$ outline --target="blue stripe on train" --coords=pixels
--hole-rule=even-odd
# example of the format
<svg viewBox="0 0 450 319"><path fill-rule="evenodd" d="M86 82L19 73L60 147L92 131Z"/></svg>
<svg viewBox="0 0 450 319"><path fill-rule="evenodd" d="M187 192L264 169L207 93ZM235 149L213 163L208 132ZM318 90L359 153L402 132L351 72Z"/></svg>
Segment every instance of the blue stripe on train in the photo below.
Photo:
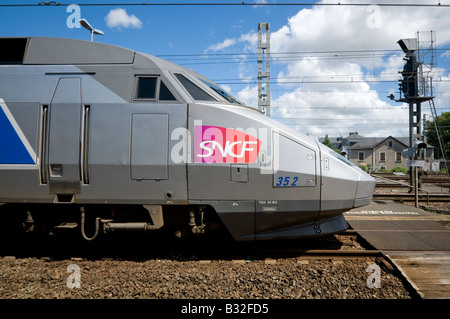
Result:
<svg viewBox="0 0 450 319"><path fill-rule="evenodd" d="M0 106L0 164L36 164L32 158L18 135L8 119L2 108Z"/></svg>

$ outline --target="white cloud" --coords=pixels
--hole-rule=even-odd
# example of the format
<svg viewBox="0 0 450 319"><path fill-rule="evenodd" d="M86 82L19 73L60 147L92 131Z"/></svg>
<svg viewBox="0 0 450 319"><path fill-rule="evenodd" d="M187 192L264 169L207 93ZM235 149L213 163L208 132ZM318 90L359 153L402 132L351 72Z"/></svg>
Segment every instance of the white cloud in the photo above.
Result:
<svg viewBox="0 0 450 319"><path fill-rule="evenodd" d="M252 31L251 32L244 34L242 34L239 38L239 42L245 44L245 46L244 50L248 52L254 52L258 47L258 42L257 44L258 39L258 35L256 32Z"/></svg>
<svg viewBox="0 0 450 319"><path fill-rule="evenodd" d="M337 84L330 92L314 86L303 87L286 93L272 101L272 116L296 127L300 131L316 137L323 137L327 134L331 136L347 136L349 132L356 131L365 136L383 136L387 135L404 136L407 132L408 110L400 105L392 106L381 100L377 92L371 89L367 83L362 82L354 85L349 91L348 85L339 89Z"/></svg>
<svg viewBox="0 0 450 319"><path fill-rule="evenodd" d="M399 76L398 71L402 69L405 62L403 59L404 55L400 53L389 56L385 64L384 65L384 69L380 74L380 79L387 80L395 80L399 79Z"/></svg>
<svg viewBox="0 0 450 319"><path fill-rule="evenodd" d="M235 45L239 43L244 43L245 45L245 50L248 51L253 50L258 47L257 46L257 38L258 36L256 32L252 31L250 32L242 35L238 37L232 38L228 38L221 42L212 45L207 48L206 51L219 51Z"/></svg>
<svg viewBox="0 0 450 319"><path fill-rule="evenodd" d="M436 97L434 100L435 106L437 109L441 108L450 104L450 75L449 71L445 70L442 68L437 68L433 77L434 79L434 94Z"/></svg>
<svg viewBox="0 0 450 319"><path fill-rule="evenodd" d="M237 98L242 101L247 104L245 105L253 106L257 107L258 103L257 95L258 91L258 87L256 86L251 87L247 85L244 89L237 93Z"/></svg>
<svg viewBox="0 0 450 319"><path fill-rule="evenodd" d="M349 132L357 131L364 136L408 136L408 105L392 101L387 96L394 92L395 98L399 97L397 80L402 77L399 73L405 62L397 40L404 38L416 38L416 32L432 30L437 33L435 46L444 46L450 44L450 21L444 8L404 7L368 5L369 6L315 6L295 12L282 27L271 30L271 76L272 80L271 93L271 116L315 137L334 136L347 136ZM257 107L257 85L249 85L256 82L256 65L248 63L252 57L242 57L237 70L239 77L248 85L235 95L252 107ZM255 53L257 49L257 33L253 31L230 38L207 49L217 51L223 50ZM442 81L435 80L436 107L448 107L450 101L450 74L442 69L434 72ZM396 2L415 3L423 3L422 0L397 0ZM449 50L441 55L444 64L448 62ZM428 41L428 34L424 33L419 37L422 42ZM357 0L341 0L342 3L361 2ZM423 107L423 114L428 111ZM377 3L377 0L367 2Z"/></svg>
<svg viewBox="0 0 450 319"><path fill-rule="evenodd" d="M268 0L257 0L253 3L260 4L267 4L268 2ZM255 6L251 6L254 8L258 8L258 5L253 5Z"/></svg>
<svg viewBox="0 0 450 319"><path fill-rule="evenodd" d="M439 8L360 6L351 7L323 6L314 6L310 9L302 9L288 19L287 24L271 32L271 51L273 60L271 74L273 84L271 93L272 117L288 123L303 132L316 137L345 135L354 130L365 136L408 136L408 110L405 104L392 102L387 97L393 89L398 90L399 71L404 66L403 53L390 51L400 49L397 43L399 39L416 37L416 31L432 30L437 32L438 45L450 44L450 20L445 16L446 11ZM257 88L248 86L236 95L252 106L257 107ZM254 49L257 44L257 34L251 31L248 35L247 45L252 43ZM442 103L450 103L450 94L441 94L436 101ZM446 81L436 85L436 89L443 92L450 91ZM247 74L252 74L255 78L255 71L247 70ZM445 74L441 77L446 80L450 74ZM380 81L394 81L386 84ZM356 0L350 0L346 2L359 2ZM243 39L246 35L241 35L239 39ZM235 41L235 46L242 41Z"/></svg>
<svg viewBox="0 0 450 319"><path fill-rule="evenodd" d="M212 45L207 48L207 51L219 51L231 46L235 45L237 41L235 40L237 39L225 39L223 42Z"/></svg>
<svg viewBox="0 0 450 319"><path fill-rule="evenodd" d="M142 22L134 15L128 15L128 14L125 9L117 8L119 9L114 9L110 10L110 11L105 18L108 27L113 28L141 28L142 26Z"/></svg>
<svg viewBox="0 0 450 319"><path fill-rule="evenodd" d="M415 37L417 31L432 30L437 31L440 44L450 42L450 21L446 16L446 11L439 8L403 7L361 6L355 7L347 6L343 7L331 6L317 6L310 9L304 9L288 19L288 24L278 31L272 33L272 48L275 52L292 51L302 49L306 51L343 50L380 49L398 49L397 41L402 38ZM408 3L424 3L420 0L408 1ZM361 2L355 0L345 2Z"/></svg>

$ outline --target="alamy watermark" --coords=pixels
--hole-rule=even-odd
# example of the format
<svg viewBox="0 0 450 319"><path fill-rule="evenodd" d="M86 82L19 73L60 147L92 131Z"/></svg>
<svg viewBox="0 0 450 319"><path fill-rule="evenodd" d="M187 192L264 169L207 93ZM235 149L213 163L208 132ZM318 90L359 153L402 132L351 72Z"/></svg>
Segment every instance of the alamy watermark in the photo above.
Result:
<svg viewBox="0 0 450 319"><path fill-rule="evenodd" d="M366 10L367 14L368 12L369 14L366 20L367 27L371 29L377 28L381 28L382 21L381 16L381 7L378 5L373 4L375 5L369 5Z"/></svg>
<svg viewBox="0 0 450 319"><path fill-rule="evenodd" d="M76 264L69 264L67 268L67 273L71 273L68 277L66 281L66 283L67 287L71 289L76 288L81 288L81 271L80 267Z"/></svg>
<svg viewBox="0 0 450 319"><path fill-rule="evenodd" d="M370 273L366 281L366 284L368 288L381 288L381 271L380 267L376 264L371 264L366 268L366 272Z"/></svg>
<svg viewBox="0 0 450 319"><path fill-rule="evenodd" d="M72 4L67 7L66 12L71 13L67 18L66 23L67 27L70 28L80 28L81 26L79 21L81 18L81 10L80 6L75 4Z"/></svg>

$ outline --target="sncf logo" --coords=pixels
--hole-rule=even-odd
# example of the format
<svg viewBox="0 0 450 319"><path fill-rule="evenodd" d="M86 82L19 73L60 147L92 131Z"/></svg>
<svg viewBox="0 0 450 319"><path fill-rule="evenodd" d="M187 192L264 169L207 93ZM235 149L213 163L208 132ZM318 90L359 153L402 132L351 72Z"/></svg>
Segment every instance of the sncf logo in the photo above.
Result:
<svg viewBox="0 0 450 319"><path fill-rule="evenodd" d="M261 141L253 136L237 130L222 127L197 125L195 128L194 162L198 163L205 162L228 163L256 163L261 145Z"/></svg>

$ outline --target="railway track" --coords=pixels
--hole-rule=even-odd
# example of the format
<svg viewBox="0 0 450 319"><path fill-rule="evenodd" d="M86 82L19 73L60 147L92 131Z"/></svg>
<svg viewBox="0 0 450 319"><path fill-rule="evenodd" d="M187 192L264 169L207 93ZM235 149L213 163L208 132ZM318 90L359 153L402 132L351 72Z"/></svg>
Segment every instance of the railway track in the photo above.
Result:
<svg viewBox="0 0 450 319"><path fill-rule="evenodd" d="M409 184L409 175L400 175L377 173L371 173L373 177L377 178L376 191L373 195L373 200L392 200L402 202L414 202L416 198L415 192L410 192L414 190ZM447 175L434 175L430 176L424 175L421 179L421 184L419 185L418 202L426 202L428 205L430 202L437 203L450 203L450 193L441 193L450 187L449 180ZM434 188L439 184L442 192L438 193L434 189L429 187L434 185ZM388 194L385 190L389 188L392 192Z"/></svg>
<svg viewBox="0 0 450 319"><path fill-rule="evenodd" d="M373 200L392 200L406 202L415 201L415 194L403 193L374 193L373 196ZM419 194L418 197L419 202L450 202L450 194L435 194L431 193L429 194Z"/></svg>
<svg viewBox="0 0 450 319"><path fill-rule="evenodd" d="M380 251L375 250L369 245L353 230L348 230L343 233L316 238L307 238L279 241L236 242L230 239L213 236L202 239L181 240L177 239L170 240L165 238L156 246L151 246L147 249L141 248L153 242L154 236L142 236L133 238L125 237L108 238L109 241L87 242L74 238L68 238L63 243L52 238L36 238L31 242L28 237L17 241L14 246L0 245L0 256L31 257L35 258L66 259L76 258L87 259L135 259L139 260L146 259L204 260L259 260L283 258L316 258L320 259L333 258L358 258L380 256ZM2 242L6 241L3 237Z"/></svg>
<svg viewBox="0 0 450 319"><path fill-rule="evenodd" d="M283 247L274 247L258 244L247 247L239 248L231 253L228 257L229 258L240 260L239 256L247 255L247 262L249 259L256 260L272 260L287 258L292 258L300 260L323 259L358 259L365 258L382 257L382 252L373 248L367 243L353 230L349 230L343 233L322 239L323 242L319 244L312 248L307 248L308 244L304 241L300 242L295 241L286 243ZM311 239L311 242L319 239ZM249 250L252 253L248 254ZM207 255L202 257L207 257Z"/></svg>
<svg viewBox="0 0 450 319"><path fill-rule="evenodd" d="M303 252L299 254L299 258L304 259L302 258L313 259L333 259L331 258L344 259L364 258L369 257L382 257L382 252L378 250L374 249L360 250L322 250L318 249L316 250L308 250Z"/></svg>
<svg viewBox="0 0 450 319"><path fill-rule="evenodd" d="M376 188L408 188L412 187L410 186L408 181L403 181L404 184L402 184L391 182L393 183L386 182L382 181L384 182L377 182L376 184ZM431 184L435 186L439 186L443 188L444 189L448 189L450 186L450 184L448 183L440 183L436 182L436 183L423 182L421 183L422 185L427 184Z"/></svg>
<svg viewBox="0 0 450 319"><path fill-rule="evenodd" d="M425 183L449 183L449 177L446 175L441 174L439 175L422 175L422 181ZM379 177L385 179L396 180L396 181L400 180L409 181L409 177L410 178L408 174L399 175L386 173L371 173L370 175L375 178Z"/></svg>
<svg viewBox="0 0 450 319"><path fill-rule="evenodd" d="M403 182L405 186L409 184L410 178L408 174L399 175L389 174L375 173L371 173L371 176L377 180L377 187L382 187L399 186ZM424 184L439 184L443 186L450 186L450 178L446 175L437 175L439 176L431 175L422 175L420 178L420 182Z"/></svg>
<svg viewBox="0 0 450 319"><path fill-rule="evenodd" d="M414 296L399 274L389 269L391 264L380 252L369 245L352 229L344 233L311 239L239 243L227 241L206 240L165 243L159 240L159 245L150 245L151 241L120 240L103 244L79 246L74 243L40 242L25 246L25 250L15 249L5 256L4 246L0 246L0 295L5 299L30 298L76 299L105 298L200 299L205 298L262 299L266 298L301 299L321 298L379 299L410 298ZM365 280L372 274L367 271L368 264L377 265L383 270L381 274L383 289L369 289ZM81 286L78 290L65 287L70 274L68 267L78 266Z"/></svg>

